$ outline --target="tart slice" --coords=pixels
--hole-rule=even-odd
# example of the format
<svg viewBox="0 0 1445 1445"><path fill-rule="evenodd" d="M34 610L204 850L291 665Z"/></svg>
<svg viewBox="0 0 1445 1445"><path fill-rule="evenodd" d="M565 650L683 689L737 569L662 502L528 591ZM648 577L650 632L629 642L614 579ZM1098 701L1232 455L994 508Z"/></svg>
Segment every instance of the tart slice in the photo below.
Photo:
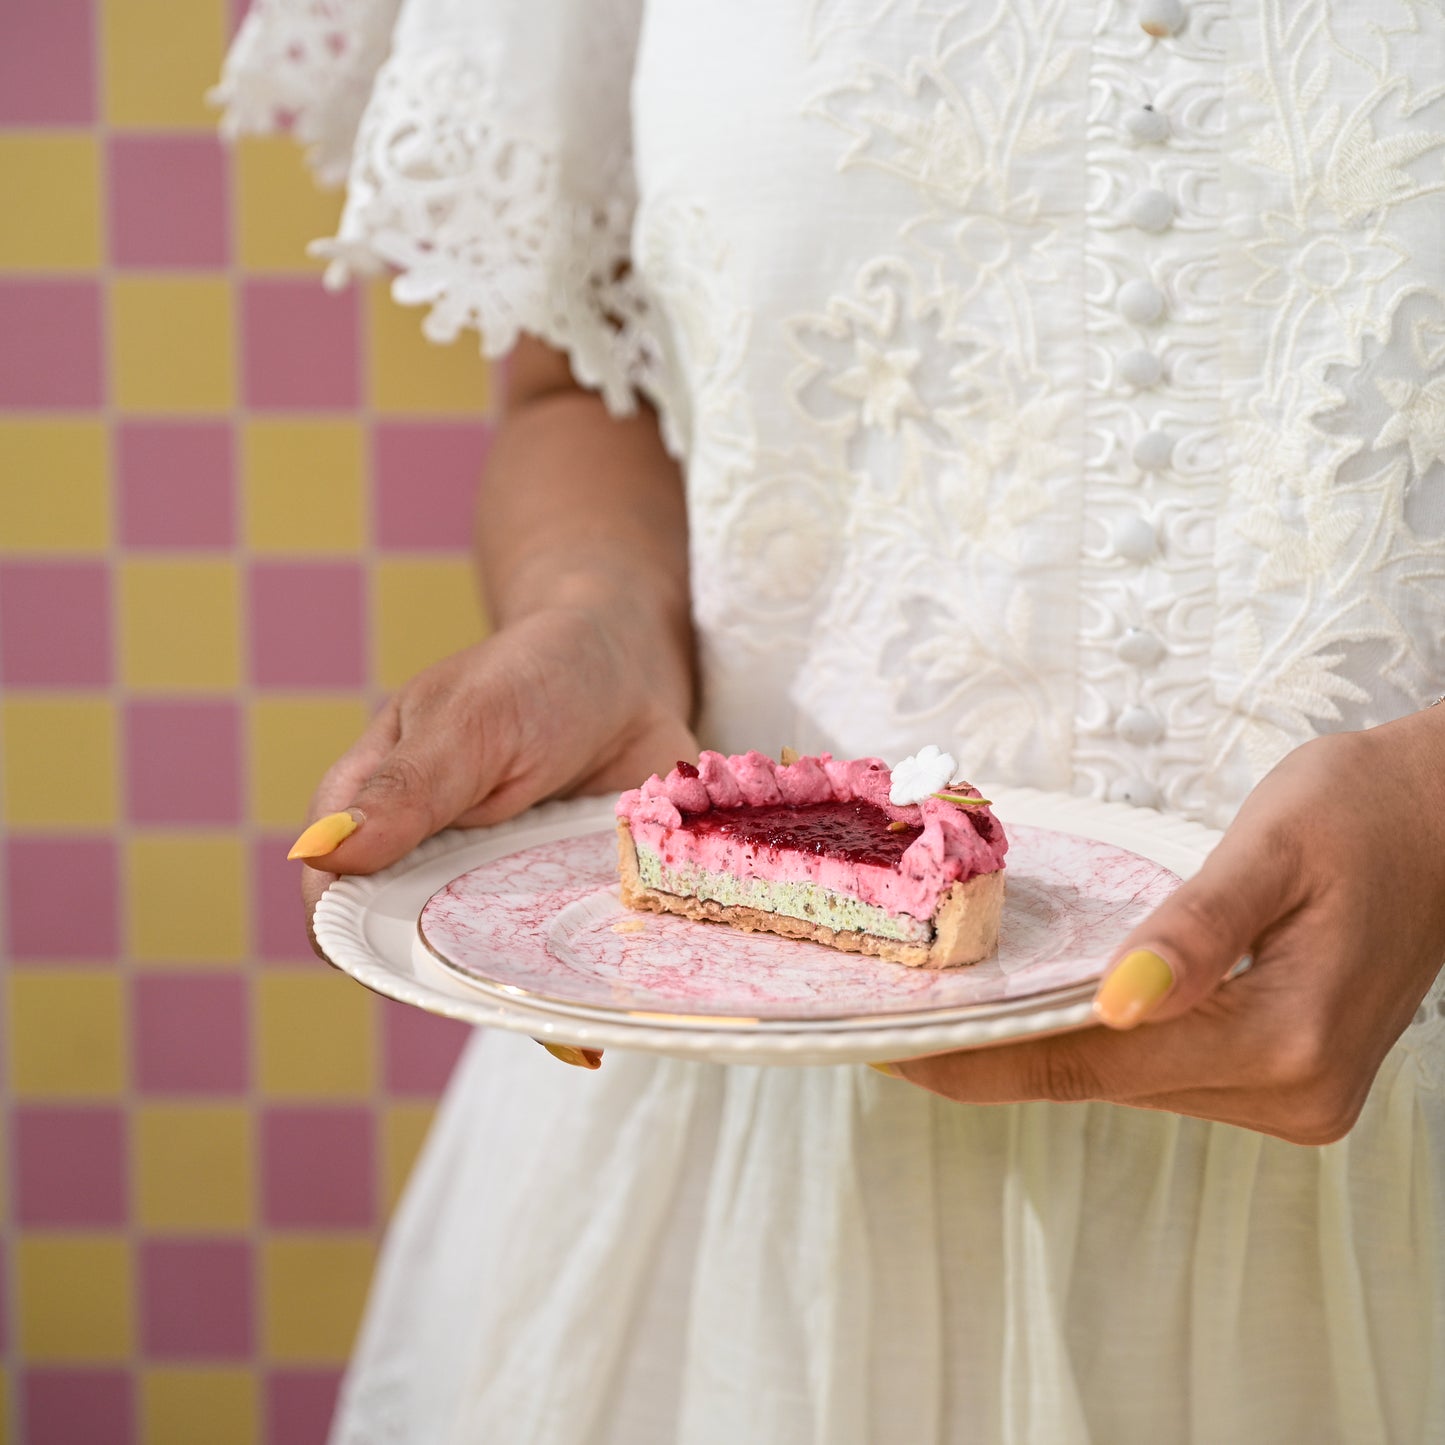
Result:
<svg viewBox="0 0 1445 1445"><path fill-rule="evenodd" d="M620 798L617 807L622 902L628 906L805 939L918 967L943 968L977 962L995 952L1004 893L1005 832L975 788L950 782L954 761L936 749L927 749L892 772L880 759L839 761L826 754L779 763L758 752L729 757L705 750L696 766L681 761L665 778L655 775Z"/></svg>

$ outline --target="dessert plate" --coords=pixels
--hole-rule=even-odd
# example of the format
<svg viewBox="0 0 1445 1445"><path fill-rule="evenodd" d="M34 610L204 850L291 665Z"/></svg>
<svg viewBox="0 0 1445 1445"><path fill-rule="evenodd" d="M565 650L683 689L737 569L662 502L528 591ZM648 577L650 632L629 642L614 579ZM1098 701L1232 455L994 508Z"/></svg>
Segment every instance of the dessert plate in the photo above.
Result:
<svg viewBox="0 0 1445 1445"><path fill-rule="evenodd" d="M1053 1032L1086 1024L1097 975L1127 930L1198 865L1219 835L1193 824L1144 810L1028 790L992 789L996 812L1010 832L1008 895L998 957L983 964L934 974L806 943L623 909L616 897L612 799L546 804L500 827L439 834L382 874L338 881L321 900L315 922L317 938L330 959L360 982L388 996L448 1016L589 1048L634 1048L728 1063L837 1063L905 1057Z"/></svg>

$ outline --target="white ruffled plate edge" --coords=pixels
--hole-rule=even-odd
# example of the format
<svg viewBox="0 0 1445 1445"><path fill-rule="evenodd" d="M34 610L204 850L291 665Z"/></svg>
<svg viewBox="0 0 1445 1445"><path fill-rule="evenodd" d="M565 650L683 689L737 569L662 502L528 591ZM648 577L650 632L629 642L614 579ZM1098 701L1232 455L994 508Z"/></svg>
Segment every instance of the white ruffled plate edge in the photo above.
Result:
<svg viewBox="0 0 1445 1445"><path fill-rule="evenodd" d="M419 942L416 921L426 900L453 877L490 858L582 831L608 826L614 813L611 797L549 802L492 829L451 829L424 842L398 863L371 876L343 878L329 888L317 907L314 926L318 943L332 962L359 983L388 998L470 1024L527 1033L540 1040L596 1049L624 1048L717 1063L818 1065L857 1063L911 1057L1060 1032L1088 1024L1091 989L983 1006L944 1021L859 1027L756 1030L727 1022L693 1028L642 1021L588 1018L520 1001L499 1002L439 963ZM1188 878L1221 836L1196 823L1144 809L1031 789L987 788L1000 817L1105 841L1141 854Z"/></svg>

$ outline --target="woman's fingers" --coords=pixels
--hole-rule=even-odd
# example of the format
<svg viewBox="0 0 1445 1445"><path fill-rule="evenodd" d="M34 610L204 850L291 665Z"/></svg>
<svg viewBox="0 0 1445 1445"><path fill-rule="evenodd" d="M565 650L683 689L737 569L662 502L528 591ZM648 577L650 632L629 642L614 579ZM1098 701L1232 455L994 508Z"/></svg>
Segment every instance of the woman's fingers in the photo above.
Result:
<svg viewBox="0 0 1445 1445"><path fill-rule="evenodd" d="M1261 829L1246 829L1228 832L1195 876L1183 884L1131 932L1105 976L1095 997L1095 1016L1111 1029L1130 1029L1150 1018L1158 1022L1183 1016L1222 983L1267 930L1296 906L1303 883L1292 850L1270 840Z"/></svg>
<svg viewBox="0 0 1445 1445"><path fill-rule="evenodd" d="M314 911L321 896L338 875L326 869L326 851L312 853L317 835L313 830L317 821L341 810L367 777L395 745L398 734L398 708L393 698L373 718L356 743L325 775L312 798L308 816L312 821L291 848L291 856L304 859L310 866L302 869L301 887L309 943L318 956L326 958L316 941L313 928Z"/></svg>
<svg viewBox="0 0 1445 1445"><path fill-rule="evenodd" d="M1210 997L1249 950L1294 909L1301 885L1294 861L1282 848L1263 846L1261 831L1248 829L1229 833L1199 871L1133 930L1095 995L1095 1015L1109 1027L894 1065L897 1076L952 1098L974 1102L1115 1100L1121 1103L1213 1087L1224 1077L1235 1087L1283 1085L1294 1061L1255 1034L1262 1011L1248 1007L1250 997L1269 991L1264 969L1235 981L1228 996ZM1146 1019L1152 1026L1134 1031Z"/></svg>
<svg viewBox="0 0 1445 1445"><path fill-rule="evenodd" d="M892 1063L886 1072L956 1101L974 1103L1038 1101L1075 1102L1102 1100L1127 1103L1204 1085L1236 1069L1238 1020L1214 1011L1198 1011L1183 1019L1125 1035L1095 1027L1053 1037Z"/></svg>
<svg viewBox="0 0 1445 1445"><path fill-rule="evenodd" d="M588 1070L595 1070L601 1067L603 1052L599 1050L549 1042L544 1040L534 1040L542 1045L545 1050L560 1062Z"/></svg>
<svg viewBox="0 0 1445 1445"><path fill-rule="evenodd" d="M294 844L289 855L326 874L367 874L395 862L428 836L455 821L473 803L484 784L485 749L471 717L433 691L419 695L413 690L389 701L350 750L327 772L312 801L312 822Z"/></svg>
<svg viewBox="0 0 1445 1445"><path fill-rule="evenodd" d="M419 729L407 733L358 786L347 805L315 825L323 845L331 839L324 826L335 827L335 844L308 861L334 873L363 874L374 872L400 859L420 842L453 822L477 800L481 759L467 756L445 735Z"/></svg>

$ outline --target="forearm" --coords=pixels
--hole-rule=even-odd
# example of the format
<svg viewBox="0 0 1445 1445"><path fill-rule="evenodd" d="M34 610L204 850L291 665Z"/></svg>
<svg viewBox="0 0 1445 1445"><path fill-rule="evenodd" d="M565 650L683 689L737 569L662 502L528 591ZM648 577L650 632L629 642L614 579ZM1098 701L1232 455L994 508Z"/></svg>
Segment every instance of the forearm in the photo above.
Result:
<svg viewBox="0 0 1445 1445"><path fill-rule="evenodd" d="M693 703L693 654L687 562L686 514L680 469L662 447L655 418L648 411L624 420L610 416L598 396L566 388L542 394L508 412L497 433L482 482L475 541L476 556L491 618L498 628L545 609L577 608L607 628L647 675L647 685L679 718L689 718Z"/></svg>

